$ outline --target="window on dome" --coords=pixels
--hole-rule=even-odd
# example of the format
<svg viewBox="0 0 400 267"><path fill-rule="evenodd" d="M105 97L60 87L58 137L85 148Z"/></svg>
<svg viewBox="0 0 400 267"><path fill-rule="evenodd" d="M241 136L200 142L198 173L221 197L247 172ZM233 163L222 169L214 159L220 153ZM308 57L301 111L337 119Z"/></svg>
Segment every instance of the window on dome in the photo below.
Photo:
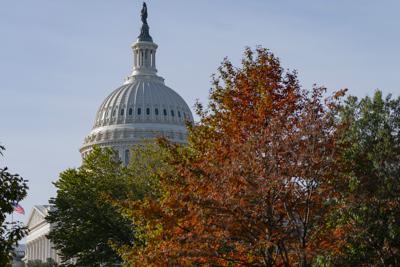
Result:
<svg viewBox="0 0 400 267"><path fill-rule="evenodd" d="M138 108L137 113L139 115L141 115L141 108Z"/></svg>
<svg viewBox="0 0 400 267"><path fill-rule="evenodd" d="M112 114L113 118L114 116L115 118L116 110L113 110Z"/></svg>
<svg viewBox="0 0 400 267"><path fill-rule="evenodd" d="M129 115L132 115L133 111L131 107L128 112Z"/></svg>
<svg viewBox="0 0 400 267"><path fill-rule="evenodd" d="M165 108L163 111L164 116L167 116L167 110Z"/></svg>
<svg viewBox="0 0 400 267"><path fill-rule="evenodd" d="M175 113L174 115L174 110L171 110L171 116L174 117Z"/></svg>
<svg viewBox="0 0 400 267"><path fill-rule="evenodd" d="M155 115L158 115L159 113L159 112L158 108L155 108Z"/></svg>
<svg viewBox="0 0 400 267"><path fill-rule="evenodd" d="M150 108L146 108L146 114L149 115L150 115Z"/></svg>
<svg viewBox="0 0 400 267"><path fill-rule="evenodd" d="M120 114L122 117L124 114L124 109L121 109Z"/></svg>
<svg viewBox="0 0 400 267"><path fill-rule="evenodd" d="M181 118L181 114L179 110L178 111L178 117Z"/></svg>

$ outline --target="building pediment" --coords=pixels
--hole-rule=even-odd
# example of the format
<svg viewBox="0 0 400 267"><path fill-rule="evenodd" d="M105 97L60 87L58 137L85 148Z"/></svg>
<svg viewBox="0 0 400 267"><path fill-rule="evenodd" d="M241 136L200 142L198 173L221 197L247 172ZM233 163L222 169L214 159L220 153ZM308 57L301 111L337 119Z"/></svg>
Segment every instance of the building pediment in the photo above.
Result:
<svg viewBox="0 0 400 267"><path fill-rule="evenodd" d="M27 226L29 230L31 230L38 226L43 224L46 223L45 217L47 216L48 211L49 207L47 206L34 206L28 218Z"/></svg>

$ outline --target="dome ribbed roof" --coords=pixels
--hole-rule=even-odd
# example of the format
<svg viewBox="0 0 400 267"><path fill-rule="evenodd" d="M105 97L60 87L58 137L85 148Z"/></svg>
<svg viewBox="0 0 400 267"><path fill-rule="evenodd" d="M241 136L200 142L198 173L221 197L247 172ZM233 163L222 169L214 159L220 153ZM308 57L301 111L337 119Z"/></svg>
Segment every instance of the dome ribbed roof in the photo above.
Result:
<svg viewBox="0 0 400 267"><path fill-rule="evenodd" d="M103 102L98 110L95 121L94 128L112 125L138 123L157 123L168 124L185 125L186 120L193 121L191 112L185 101L174 91L162 82L152 80L140 79L136 79L131 82L123 85L111 93Z"/></svg>

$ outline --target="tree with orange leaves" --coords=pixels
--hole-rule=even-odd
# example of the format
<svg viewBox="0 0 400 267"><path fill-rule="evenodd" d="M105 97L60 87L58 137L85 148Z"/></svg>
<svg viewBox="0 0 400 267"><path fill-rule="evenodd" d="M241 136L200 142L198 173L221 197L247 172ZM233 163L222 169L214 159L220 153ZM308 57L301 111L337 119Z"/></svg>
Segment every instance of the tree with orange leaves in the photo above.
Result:
<svg viewBox="0 0 400 267"><path fill-rule="evenodd" d="M296 72L285 71L281 66L279 59L266 49L257 48L255 52L247 48L240 68L235 68L230 61L225 60L214 78L208 108L197 103L197 112L201 122L189 128L188 145L184 147L161 141L165 153L164 161L172 168L158 172L160 181L158 185L163 193L158 197L146 197L142 200L123 202L128 215L134 219L144 241L134 247L119 250L125 261L133 266L305 266L309 266L321 248L327 245L321 229L336 197L335 185L340 178L337 161L338 153L336 143L342 129L335 118L343 91L338 92L329 98L323 99L325 88L315 87L311 91L303 90L299 84Z"/></svg>

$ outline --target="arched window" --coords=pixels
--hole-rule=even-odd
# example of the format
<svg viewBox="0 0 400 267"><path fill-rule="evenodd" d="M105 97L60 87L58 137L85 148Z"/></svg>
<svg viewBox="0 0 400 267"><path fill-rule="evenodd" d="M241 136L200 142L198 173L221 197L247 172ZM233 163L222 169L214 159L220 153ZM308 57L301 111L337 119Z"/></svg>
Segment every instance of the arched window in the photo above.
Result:
<svg viewBox="0 0 400 267"><path fill-rule="evenodd" d="M113 110L112 114L113 118L114 116L115 118L116 110Z"/></svg>
<svg viewBox="0 0 400 267"><path fill-rule="evenodd" d="M138 108L137 113L139 115L141 115L141 108Z"/></svg>
<svg viewBox="0 0 400 267"><path fill-rule="evenodd" d="M179 110L178 111L178 117L181 118L181 114Z"/></svg>
<svg viewBox="0 0 400 267"><path fill-rule="evenodd" d="M149 115L150 115L150 108L146 108L146 114Z"/></svg>
<svg viewBox="0 0 400 267"><path fill-rule="evenodd" d="M155 108L155 115L158 115L159 113L159 112L158 108Z"/></svg>
<svg viewBox="0 0 400 267"><path fill-rule="evenodd" d="M120 114L122 117L124 114L124 109L121 109Z"/></svg>
<svg viewBox="0 0 400 267"><path fill-rule="evenodd" d="M174 110L171 110L171 116L174 117L175 113L174 115Z"/></svg>
<svg viewBox="0 0 400 267"><path fill-rule="evenodd" d="M124 157L125 165L128 165L130 160L130 152L128 148L127 150L126 148Z"/></svg>
<svg viewBox="0 0 400 267"><path fill-rule="evenodd" d="M164 116L167 116L167 110L165 108L163 111Z"/></svg>
<svg viewBox="0 0 400 267"><path fill-rule="evenodd" d="M133 112L132 107L131 109L130 107L128 115L129 114L131 116Z"/></svg>

